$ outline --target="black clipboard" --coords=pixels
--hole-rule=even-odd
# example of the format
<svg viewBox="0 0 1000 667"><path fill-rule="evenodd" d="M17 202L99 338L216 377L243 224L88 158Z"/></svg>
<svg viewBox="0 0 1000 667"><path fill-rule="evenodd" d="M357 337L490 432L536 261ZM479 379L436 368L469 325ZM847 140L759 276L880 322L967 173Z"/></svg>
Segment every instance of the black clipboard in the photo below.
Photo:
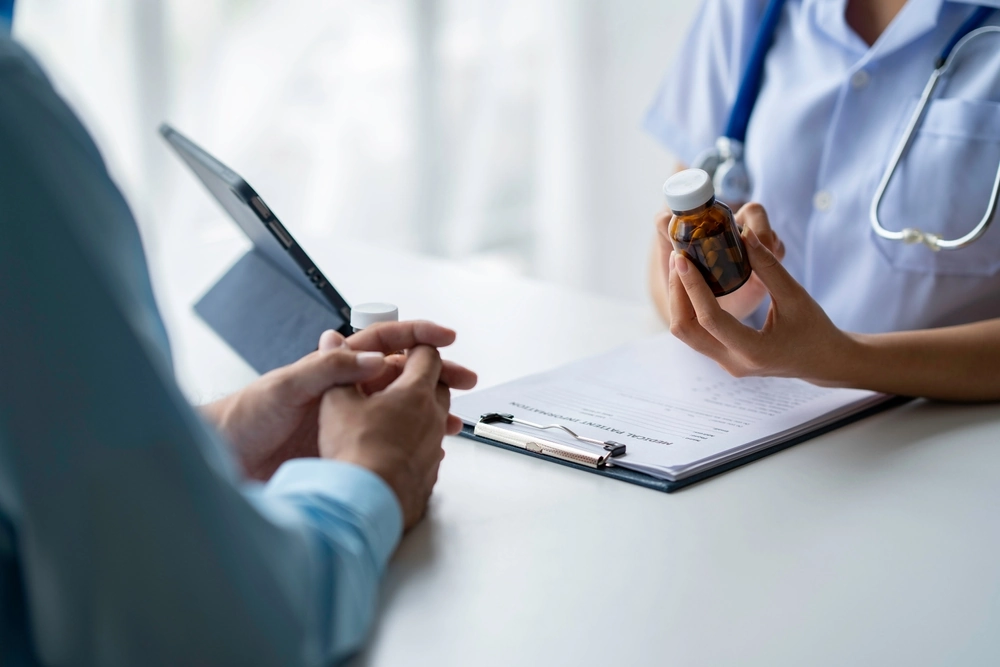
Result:
<svg viewBox="0 0 1000 667"><path fill-rule="evenodd" d="M840 419L766 448L675 481L662 479L643 473L612 465L594 467L532 451L475 434L475 425L466 424L460 435L465 438L561 465L623 481L666 493L671 493L742 466L850 424L911 401L911 397L894 396L886 400Z"/></svg>

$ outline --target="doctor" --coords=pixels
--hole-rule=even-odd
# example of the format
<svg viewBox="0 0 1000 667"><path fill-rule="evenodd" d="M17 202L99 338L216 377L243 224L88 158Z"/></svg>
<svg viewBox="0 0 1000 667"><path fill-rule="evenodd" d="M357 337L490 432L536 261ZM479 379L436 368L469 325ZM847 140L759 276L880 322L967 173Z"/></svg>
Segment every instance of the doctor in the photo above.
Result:
<svg viewBox="0 0 1000 667"><path fill-rule="evenodd" d="M886 240L873 233L869 214L874 195L942 49L976 11L980 26L1000 25L1000 10L943 0L787 0L775 13L775 27L763 60L761 84L746 129L744 146L751 201L737 213L755 276L736 293L716 300L696 269L673 251L665 233L670 211L660 216L650 284L657 308L676 336L736 375L800 377L820 384L950 400L1000 400L1000 222L993 224L980 239L963 249L934 251L925 245ZM934 95L879 209L880 220L890 231L913 227L949 238L961 237L974 228L988 206L1000 157L1000 32L977 37L957 53L954 66ZM705 0L646 119L645 127L688 166L697 163L725 129L766 10L764 0ZM982 0L978 3L1000 8L999 0Z"/></svg>

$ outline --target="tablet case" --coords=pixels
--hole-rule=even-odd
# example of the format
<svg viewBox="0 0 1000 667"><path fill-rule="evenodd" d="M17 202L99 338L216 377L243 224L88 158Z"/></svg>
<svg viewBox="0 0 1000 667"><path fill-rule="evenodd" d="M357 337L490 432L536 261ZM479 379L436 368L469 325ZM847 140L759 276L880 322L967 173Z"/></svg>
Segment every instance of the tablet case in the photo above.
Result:
<svg viewBox="0 0 1000 667"><path fill-rule="evenodd" d="M260 374L291 363L317 349L319 338L323 331L340 327L343 322L330 307L305 290L257 250L249 250L230 269L194 306L195 313L205 322Z"/></svg>

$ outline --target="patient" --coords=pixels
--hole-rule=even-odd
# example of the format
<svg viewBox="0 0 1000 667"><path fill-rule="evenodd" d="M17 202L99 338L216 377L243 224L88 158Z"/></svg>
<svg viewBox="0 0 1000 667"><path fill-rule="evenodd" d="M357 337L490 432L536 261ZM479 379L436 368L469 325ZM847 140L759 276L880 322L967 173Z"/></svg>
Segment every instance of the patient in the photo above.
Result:
<svg viewBox="0 0 1000 667"><path fill-rule="evenodd" d="M173 379L169 346L154 300L135 222L87 133L29 56L0 29L0 665L70 664L79 665L311 665L335 663L359 648L371 624L381 576L404 531L422 518L443 457L442 438L462 425L449 413L451 388L472 388L474 373L440 359L437 349L454 341L454 332L423 321L374 327L345 340L333 331L322 335L318 351L197 412L186 403ZM407 357L383 354L408 349Z"/></svg>

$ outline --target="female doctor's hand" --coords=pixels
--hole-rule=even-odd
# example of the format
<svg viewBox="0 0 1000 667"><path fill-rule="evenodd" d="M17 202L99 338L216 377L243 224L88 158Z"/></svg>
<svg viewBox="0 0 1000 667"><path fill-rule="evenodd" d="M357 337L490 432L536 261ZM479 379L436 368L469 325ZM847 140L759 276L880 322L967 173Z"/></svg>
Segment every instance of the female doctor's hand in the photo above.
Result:
<svg viewBox="0 0 1000 667"><path fill-rule="evenodd" d="M672 273L670 260L673 250L667 229L673 213L667 209L657 219L658 266L653 269L659 275L653 275L653 295L660 313L666 321L670 322L670 301L667 287ZM744 229L752 229L760 240L779 260L783 259L785 251L784 244L770 226L766 213L761 205L749 202L738 210L735 217L738 224ZM734 292L718 299L721 308L739 319L745 319L759 307L767 294L767 289L755 273L746 283Z"/></svg>
<svg viewBox="0 0 1000 667"><path fill-rule="evenodd" d="M778 258L760 239L751 225L744 225L743 238L755 277L771 297L771 305L763 328L759 330L746 326L733 314L727 311L714 295L695 266L681 254L671 252L670 259L671 268L669 284L670 330L678 338L694 349L712 358L734 376L768 376L795 377L821 384L838 384L841 372L837 365L852 357L854 340L836 327L822 309L782 266ZM753 215L766 215L761 207L754 205Z"/></svg>

